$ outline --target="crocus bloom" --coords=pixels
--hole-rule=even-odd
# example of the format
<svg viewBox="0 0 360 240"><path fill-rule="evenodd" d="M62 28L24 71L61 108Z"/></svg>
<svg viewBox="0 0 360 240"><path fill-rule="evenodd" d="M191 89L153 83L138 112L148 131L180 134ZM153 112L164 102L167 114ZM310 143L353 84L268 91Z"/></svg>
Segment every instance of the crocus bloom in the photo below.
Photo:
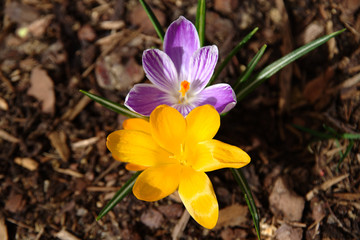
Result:
<svg viewBox="0 0 360 240"><path fill-rule="evenodd" d="M218 48L214 45L200 48L198 33L194 25L184 17L180 17L170 25L166 32L164 40L164 51L157 49L149 49L144 51L142 59L143 67L147 77L152 84L136 84L130 91L125 100L125 105L130 109L145 116L149 116L152 111L158 106L164 104L176 108L184 117L195 107L207 104L213 105L220 114L228 111L236 105L236 96L232 88L227 84L216 84L205 88L211 77L218 59Z"/></svg>
<svg viewBox="0 0 360 240"><path fill-rule="evenodd" d="M239 148L213 139L220 126L220 116L213 106L205 105L195 108L185 118L175 109L165 105L160 105L151 113L149 121L141 119L129 119L124 122L124 130L119 130L110 134L107 139L107 146L115 159L130 163L132 167L145 169L138 177L133 187L133 193L138 199L148 201L157 201L169 195L177 190L183 203L190 214L199 224L210 229L215 226L218 218L218 203L211 183L205 172L216 170L222 168L241 168L250 162L250 156Z"/></svg>

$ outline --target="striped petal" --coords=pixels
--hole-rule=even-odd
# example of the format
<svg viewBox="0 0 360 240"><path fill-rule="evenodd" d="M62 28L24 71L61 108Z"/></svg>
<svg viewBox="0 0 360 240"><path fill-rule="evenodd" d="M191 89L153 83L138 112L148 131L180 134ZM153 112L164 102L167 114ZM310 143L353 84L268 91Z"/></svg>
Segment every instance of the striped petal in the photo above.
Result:
<svg viewBox="0 0 360 240"><path fill-rule="evenodd" d="M192 217L201 225L206 228L211 229L216 225L218 218L218 204L212 185L208 177L205 173L196 171L188 167L184 167L181 173L180 183L178 191L181 199L187 210Z"/></svg>
<svg viewBox="0 0 360 240"><path fill-rule="evenodd" d="M143 67L147 77L151 82L159 87L165 91L173 91L177 89L179 84L178 83L178 74L176 69L172 61L168 55L164 52L160 50L156 49L149 49L144 51L142 59Z"/></svg>
<svg viewBox="0 0 360 240"><path fill-rule="evenodd" d="M197 104L202 105L209 104L215 107L215 108L220 114L228 111L232 109L236 104L236 96L233 90L230 85L223 83L219 84L216 84L208 87L202 90L198 95L198 97Z"/></svg>
<svg viewBox="0 0 360 240"><path fill-rule="evenodd" d="M164 104L171 105L173 101L172 102L170 98L168 93L161 90L155 86L151 84L136 84L130 91L126 97L124 105L129 108L129 109L146 116L149 116L154 109L158 106Z"/></svg>
<svg viewBox="0 0 360 240"><path fill-rule="evenodd" d="M206 86L210 79L214 71L218 58L218 48L214 45L208 46L198 49L191 58L190 61L188 81L190 82L190 91L194 93L198 93Z"/></svg>
<svg viewBox="0 0 360 240"><path fill-rule="evenodd" d="M164 40L164 51L172 60L179 75L180 81L187 80L189 68L190 58L194 53L200 46L198 34L196 29L194 25L190 21L185 18L181 16L175 21L170 25L166 32Z"/></svg>
<svg viewBox="0 0 360 240"><path fill-rule="evenodd" d="M172 164L170 165L165 165L148 168L141 173L135 183L133 188L133 192L136 197L141 200L148 201L156 201L161 199L169 195L178 189L181 167L179 164Z"/></svg>

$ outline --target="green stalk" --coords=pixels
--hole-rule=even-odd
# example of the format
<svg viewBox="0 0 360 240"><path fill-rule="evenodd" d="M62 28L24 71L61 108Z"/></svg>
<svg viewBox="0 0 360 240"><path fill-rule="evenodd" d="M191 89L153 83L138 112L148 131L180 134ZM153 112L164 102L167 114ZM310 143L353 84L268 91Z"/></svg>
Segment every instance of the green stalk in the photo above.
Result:
<svg viewBox="0 0 360 240"><path fill-rule="evenodd" d="M197 30L199 36L200 44L201 47L204 46L205 36L205 32L206 14L206 1L204 0L198 0L197 10L195 26Z"/></svg>
<svg viewBox="0 0 360 240"><path fill-rule="evenodd" d="M98 216L96 217L96 221L98 221L104 216L113 208L114 208L117 203L118 203L126 196L130 193L135 182L141 171L139 171L135 173L124 185L115 195L109 202L100 212Z"/></svg>
<svg viewBox="0 0 360 240"><path fill-rule="evenodd" d="M80 90L80 92L84 94L90 98L91 99L99 103L105 107L115 112L131 118L137 118L148 119L148 117L142 115L132 111L127 108L123 105L113 102L107 99L91 93L84 90Z"/></svg>
<svg viewBox="0 0 360 240"><path fill-rule="evenodd" d="M254 224L258 239L261 240L260 231L260 225L259 223L260 219L256 205L254 200L249 186L246 179L243 174L241 170L242 169L238 169L230 168L231 171L240 188L244 195L245 200L251 213Z"/></svg>
<svg viewBox="0 0 360 240"><path fill-rule="evenodd" d="M159 22L155 15L148 4L143 0L139 0L142 6L146 12L156 31L159 37L162 41L164 40L164 36L165 34L162 27Z"/></svg>
<svg viewBox="0 0 360 240"><path fill-rule="evenodd" d="M212 84L217 78L232 58L232 57L236 55L239 51L251 38L258 30L257 26L256 28L252 30L249 34L244 37L241 42L238 43L233 49L226 57L216 70L210 80L208 84L208 86Z"/></svg>

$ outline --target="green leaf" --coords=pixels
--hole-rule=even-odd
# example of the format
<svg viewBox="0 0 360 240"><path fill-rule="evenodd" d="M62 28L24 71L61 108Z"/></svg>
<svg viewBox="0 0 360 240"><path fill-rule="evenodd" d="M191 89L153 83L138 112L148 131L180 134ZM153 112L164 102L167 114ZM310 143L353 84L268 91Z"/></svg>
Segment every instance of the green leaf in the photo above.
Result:
<svg viewBox="0 0 360 240"><path fill-rule="evenodd" d="M319 38L297 49L264 68L264 69L257 74L254 78L249 80L245 86L239 91L238 96L238 101L242 100L246 96L251 92L259 85L267 79L289 64L308 53L326 42L330 39L338 35L347 29L343 29L333 33Z"/></svg>
<svg viewBox="0 0 360 240"><path fill-rule="evenodd" d="M236 94L241 88L241 85L249 78L257 64L263 55L266 49L267 45L266 44L262 46L262 47L257 53L247 66L246 70L244 72L238 79L234 87L234 90Z"/></svg>
<svg viewBox="0 0 360 240"><path fill-rule="evenodd" d="M162 27L157 19L155 15L148 4L143 0L139 0L142 6L146 12L156 31L159 37L162 41L164 40L164 36L165 34Z"/></svg>
<svg viewBox="0 0 360 240"><path fill-rule="evenodd" d="M124 185L115 195L105 207L104 207L96 218L96 221L100 220L103 216L104 216L118 203L126 196L130 193L135 182L141 171L139 171L135 173Z"/></svg>
<svg viewBox="0 0 360 240"><path fill-rule="evenodd" d="M204 0L198 0L197 10L195 26L197 30L199 37L200 43L200 47L204 46L205 36L205 32L206 14L206 1Z"/></svg>
<svg viewBox="0 0 360 240"><path fill-rule="evenodd" d="M237 45L227 56L216 70L209 82L208 85L211 85L217 78L234 55L236 55L239 51L251 38L258 30L257 26L256 28L252 30L249 34L244 37L242 41L237 44Z"/></svg>
<svg viewBox="0 0 360 240"><path fill-rule="evenodd" d="M260 234L260 225L259 223L260 219L256 205L254 200L249 186L246 179L243 174L241 170L242 169L234 169L232 168L230 169L242 192L243 192L244 196L252 217L257 235L257 236L259 240L261 239Z"/></svg>
<svg viewBox="0 0 360 240"><path fill-rule="evenodd" d="M148 117L141 115L130 110L123 105L113 102L107 99L96 95L86 91L82 90L79 91L84 94L93 100L99 103L105 107L115 112L131 118L137 118L148 119Z"/></svg>

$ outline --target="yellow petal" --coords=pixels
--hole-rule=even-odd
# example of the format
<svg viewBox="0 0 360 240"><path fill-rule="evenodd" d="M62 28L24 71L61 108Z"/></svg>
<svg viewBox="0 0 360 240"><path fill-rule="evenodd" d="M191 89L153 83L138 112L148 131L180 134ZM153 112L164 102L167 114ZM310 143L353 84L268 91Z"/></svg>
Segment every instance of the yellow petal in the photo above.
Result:
<svg viewBox="0 0 360 240"><path fill-rule="evenodd" d="M132 130L119 130L110 134L107 138L106 144L109 150L112 154L116 160L119 160L147 167L162 164L167 164L177 162L174 158L169 158L169 154L157 144L154 140L150 135L140 131Z"/></svg>
<svg viewBox="0 0 360 240"><path fill-rule="evenodd" d="M153 137L159 144L161 146L165 149L174 154L179 154L181 151L183 142L184 142L186 131L186 122L183 116L174 108L164 105L158 107L151 113L150 118L151 132Z"/></svg>
<svg viewBox="0 0 360 240"><path fill-rule="evenodd" d="M165 165L154 167L148 168L141 173L135 183L133 188L133 192L136 197L141 200L148 201L156 201L161 199L169 195L178 189L180 173L182 166L178 164L171 164L169 165Z"/></svg>
<svg viewBox="0 0 360 240"><path fill-rule="evenodd" d="M146 133L150 134L150 126L149 122L143 119L139 118L132 118L130 119L126 119L123 123L123 128L127 130L135 130L142 131Z"/></svg>
<svg viewBox="0 0 360 240"><path fill-rule="evenodd" d="M212 139L216 134L220 126L220 115L213 106L209 105L205 105L196 108L191 111L186 117L187 127L187 139L196 143L199 142Z"/></svg>
<svg viewBox="0 0 360 240"><path fill-rule="evenodd" d="M208 177L205 173L201 172L197 172L189 167L184 167L181 173L180 183L178 191L181 199L190 215L201 225L206 228L211 229L216 225L218 218L218 204L212 185Z"/></svg>
<svg viewBox="0 0 360 240"><path fill-rule="evenodd" d="M246 165L250 162L250 158L248 154L239 148L235 146L228 144L222 142L217 140L212 139L212 140L205 141L198 144L196 158L192 164L192 167L198 171L202 171L206 172L215 170L223 168L240 168ZM212 157L208 157L208 151L210 152Z"/></svg>
<svg viewBox="0 0 360 240"><path fill-rule="evenodd" d="M127 164L126 164L125 168L130 171L141 171L147 168L147 167L135 164L129 163Z"/></svg>

